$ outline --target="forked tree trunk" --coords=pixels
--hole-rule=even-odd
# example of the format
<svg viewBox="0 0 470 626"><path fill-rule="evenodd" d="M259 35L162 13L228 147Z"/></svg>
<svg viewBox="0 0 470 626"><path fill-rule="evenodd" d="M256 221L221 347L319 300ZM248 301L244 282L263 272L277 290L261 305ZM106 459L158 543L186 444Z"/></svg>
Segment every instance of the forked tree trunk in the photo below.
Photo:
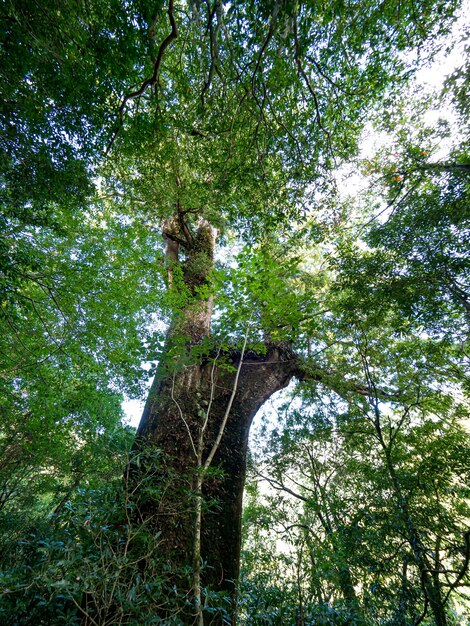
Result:
<svg viewBox="0 0 470 626"><path fill-rule="evenodd" d="M287 385L296 372L296 360L289 349L269 345L264 354L235 351L194 359L191 355L209 333L212 304L210 298L197 298L213 264L213 238L208 224L202 224L195 235L185 234L180 222L173 220L164 232L170 264L170 280L175 279L178 262L178 245L185 244L186 259L180 266L184 280L194 299L169 330L164 354L158 367L137 434L135 450L154 448L162 451L168 471L174 478L174 485L162 496L146 502L142 514L150 518L156 531L160 532L162 553L173 572L195 566L194 559L198 517L196 502L200 494L194 493L203 465L215 450L209 470L204 472L202 483L203 504L200 533L201 579L202 586L230 597L229 611L234 622L241 541L241 516L249 429L255 414L270 396ZM194 607L178 614L184 624L203 623L202 611ZM221 624L221 614L205 613L204 624ZM174 350L174 344L184 336L186 342L180 350ZM177 576L178 584L184 587L183 576ZM188 584L180 592L192 593Z"/></svg>

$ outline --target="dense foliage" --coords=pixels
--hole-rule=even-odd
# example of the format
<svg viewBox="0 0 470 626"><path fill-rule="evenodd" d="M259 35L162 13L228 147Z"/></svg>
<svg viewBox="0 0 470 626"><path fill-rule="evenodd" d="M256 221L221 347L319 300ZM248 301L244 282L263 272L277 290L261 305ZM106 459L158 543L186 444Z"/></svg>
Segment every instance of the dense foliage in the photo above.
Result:
<svg viewBox="0 0 470 626"><path fill-rule="evenodd" d="M269 345L288 346L302 365L303 376L272 409L251 455L245 512L246 527L239 604L240 624L464 625L469 617L469 481L468 330L470 313L468 111L468 64L447 78L440 102L452 108L453 119L425 125L424 117L437 96L420 99L407 90L414 70L443 47L459 8L457 1L413 0L296 2L107 0L35 2L14 0L1 6L0 187L0 622L11 624L180 624L180 606L192 599L179 596L148 519L139 518L139 501L146 489L155 498L169 490L172 477L158 472L163 461L153 449L146 454L138 491L128 472L139 465L139 455L128 464L134 430L122 425L122 397L142 397L162 353L165 330L192 299L177 268L168 268L161 228L177 215L190 234L203 219L219 232L216 266L191 270L210 277L196 297L215 299L211 344L195 348L192 359L241 344L259 354ZM339 174L349 167L370 181L358 197L346 196ZM360 140L366 124L388 138L373 154L359 155ZM227 602L206 592L207 610ZM187 339L175 337L176 351Z"/></svg>

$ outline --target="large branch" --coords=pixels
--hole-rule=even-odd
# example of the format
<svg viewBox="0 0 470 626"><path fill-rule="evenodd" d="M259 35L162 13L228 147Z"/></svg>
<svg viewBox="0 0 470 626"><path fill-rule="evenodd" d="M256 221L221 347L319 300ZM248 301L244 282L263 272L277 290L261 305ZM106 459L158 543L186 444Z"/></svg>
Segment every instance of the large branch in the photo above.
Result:
<svg viewBox="0 0 470 626"><path fill-rule="evenodd" d="M293 376L300 381L311 381L318 382L333 391L342 398L346 399L350 398L351 394L370 398L372 391L369 385L354 381L348 380L341 376L338 372L305 363L302 359L298 357L295 370ZM398 401L397 394L390 393L380 388L375 388L374 393L379 400L388 401Z"/></svg>
<svg viewBox="0 0 470 626"><path fill-rule="evenodd" d="M284 364L286 375L299 381L310 381L320 383L347 401L353 395L359 395L363 397L370 398L373 393L379 400L397 402L399 398L397 393L391 393L379 388L372 390L369 385L353 380L347 380L336 371L310 364L305 362L305 358L295 352L289 344L274 342L266 342L266 355L270 355L268 359L254 352L247 352L245 367L266 366L280 364ZM236 350L230 352L233 359L237 353Z"/></svg>

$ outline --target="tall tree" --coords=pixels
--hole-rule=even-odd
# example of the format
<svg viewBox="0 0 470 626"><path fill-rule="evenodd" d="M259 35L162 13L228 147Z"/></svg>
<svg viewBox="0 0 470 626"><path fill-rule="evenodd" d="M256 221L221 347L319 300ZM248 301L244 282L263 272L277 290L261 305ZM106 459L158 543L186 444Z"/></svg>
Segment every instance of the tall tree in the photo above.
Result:
<svg viewBox="0 0 470 626"><path fill-rule="evenodd" d="M202 587L233 594L230 612L234 620L234 594L239 568L241 503L248 432L252 418L265 400L295 377L315 379L338 389L338 380L327 362L319 364L310 348L327 338L316 326L316 311L298 266L290 228L315 206L317 194L332 192L331 167L354 153L367 109L409 72L402 53L445 31L457 3L363 0L353 7L340 0L319 4L307 2L170 2L166 4L95 2L50 5L45 9L16 1L3 8L6 106L4 113L4 211L8 226L18 221L22 227L52 229L51 209L74 213L82 203L81 220L90 210L89 182L98 179L102 201L110 202L116 228L160 231L165 241L166 285L157 307L166 315L168 330L158 357L159 363L139 429L136 450L158 445L183 481L162 500L149 501L141 513L144 517L160 510L155 528L161 532L163 551L174 568L191 564L192 606L184 608L184 621L204 623ZM254 249L232 271L218 272L213 253L217 242L244 241ZM15 246L2 246L5 274L17 280ZM162 276L162 257L156 256L143 274L151 282L152 271ZM369 388L353 382L344 385L364 396ZM225 320L223 333L212 332L217 318ZM24 296L13 286L14 306ZM309 231L319 239L321 223ZM30 188L26 180L41 181ZM282 291L286 302L277 302Z"/></svg>

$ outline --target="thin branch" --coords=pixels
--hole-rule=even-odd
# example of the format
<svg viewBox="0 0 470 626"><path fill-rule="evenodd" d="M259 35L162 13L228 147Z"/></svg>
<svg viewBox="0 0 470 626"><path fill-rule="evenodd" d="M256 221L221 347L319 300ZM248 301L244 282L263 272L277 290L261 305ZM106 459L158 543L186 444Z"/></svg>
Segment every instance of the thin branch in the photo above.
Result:
<svg viewBox="0 0 470 626"><path fill-rule="evenodd" d="M75 605L84 616L91 623L96 626L99 626L98 622L95 621L91 616L75 599L72 594L71 598L73 602Z"/></svg>
<svg viewBox="0 0 470 626"><path fill-rule="evenodd" d="M181 407L176 399L175 400L174 394L175 376L175 372L172 379L171 398L177 407L181 418L184 423L186 427L191 445L196 458L198 456L188 423L184 417Z"/></svg>
<svg viewBox="0 0 470 626"><path fill-rule="evenodd" d="M443 603L445 604L448 600L450 594L458 585L467 572L470 561L470 530L465 532L464 536L465 546L464 562L460 571L454 582L450 586Z"/></svg>
<svg viewBox="0 0 470 626"><path fill-rule="evenodd" d="M320 129L324 132L327 138L328 145L334 158L330 132L324 127L321 116L318 98L304 69L301 61L300 44L298 38L297 15L294 18L294 28L295 50L295 60L300 74L304 80L309 92L313 98L316 115L316 120Z"/></svg>
<svg viewBox="0 0 470 626"><path fill-rule="evenodd" d="M220 444L225 428L232 406L238 387L238 382L243 362L246 347L248 339L248 328L245 334L244 341L236 374L231 395L216 439L208 456L203 466L204 473L206 472L210 466L214 456Z"/></svg>
<svg viewBox="0 0 470 626"><path fill-rule="evenodd" d="M252 76L252 89L254 93L254 84L255 78L260 66L263 55L273 35L277 19L283 0L277 0L274 6L272 15L267 36L260 50Z"/></svg>
<svg viewBox="0 0 470 626"><path fill-rule="evenodd" d="M213 401L215 388L216 387L214 379L215 367L221 351L221 347L219 346L217 354L212 365L210 378L211 382L211 388L210 397L203 425L201 429L200 439L202 441L209 419L209 417Z"/></svg>
<svg viewBox="0 0 470 626"><path fill-rule="evenodd" d="M470 174L470 164L466 163L458 163L445 162L441 163L429 163L415 166L415 169L422 171L430 171L447 172L460 172Z"/></svg>
<svg viewBox="0 0 470 626"><path fill-rule="evenodd" d="M174 15L174 0L169 0L168 14L171 27L171 31L160 45L155 62L152 76L143 81L140 88L124 96L118 114L118 125L106 149L105 156L109 153L114 143L118 133L123 124L123 117L126 106L129 101L139 97L146 91L148 87L152 87L158 82L162 60L165 51L173 40L178 37L178 31Z"/></svg>
<svg viewBox="0 0 470 626"><path fill-rule="evenodd" d="M295 372L295 377L300 381L313 381L321 383L327 387L342 398L346 398L349 393L353 393L365 397L369 397L371 391L369 386L357 382L345 380L338 381L338 373L315 367L311 367L299 363ZM378 398L385 401L398 401L398 393L391 393L376 387L376 393Z"/></svg>
<svg viewBox="0 0 470 626"><path fill-rule="evenodd" d="M309 503L313 500L304 496L294 491L288 487L284 483L272 478L268 477L264 475L257 471L258 476L267 482L275 489L279 491L283 491L304 502Z"/></svg>
<svg viewBox="0 0 470 626"><path fill-rule="evenodd" d="M212 10L208 1L208 24L207 29L209 30L210 38L210 50L211 60L208 77L204 84L201 94L201 101L204 108L205 102L205 95L212 83L214 72L220 75L219 68L219 61L218 36L220 31L222 19L222 8L220 0L216 0L216 1ZM213 21L215 14L217 17L217 23L215 31L213 27Z"/></svg>
<svg viewBox="0 0 470 626"><path fill-rule="evenodd" d="M324 127L321 120L321 114L319 109L319 105L318 98L304 69L301 62L300 49L300 45L298 39L297 17L294 20L294 28L295 50L295 59L299 72L304 80L307 87L313 99L316 113L316 119L321 130L327 132Z"/></svg>
<svg viewBox="0 0 470 626"><path fill-rule="evenodd" d="M425 593L425 601L424 608L422 613L416 621L415 621L413 626L419 626L419 625L425 618L427 614L429 605L429 601L427 596Z"/></svg>
<svg viewBox="0 0 470 626"><path fill-rule="evenodd" d="M404 185L401 185L398 191L393 198L387 205L387 206L378 213L361 225L359 229L361 231L365 229L369 224L375 221L384 213L390 209L393 209L387 219L388 220L379 226L379 229L386 225L392 216L396 211L410 195L410 194L414 192L421 183L424 178L419 178L401 198L396 202L403 190Z"/></svg>
<svg viewBox="0 0 470 626"><path fill-rule="evenodd" d="M318 62L310 55L306 54L305 57L308 61L314 65L318 73L335 89L337 89L350 96L354 95L353 93L345 89L339 85L328 76L324 71Z"/></svg>

